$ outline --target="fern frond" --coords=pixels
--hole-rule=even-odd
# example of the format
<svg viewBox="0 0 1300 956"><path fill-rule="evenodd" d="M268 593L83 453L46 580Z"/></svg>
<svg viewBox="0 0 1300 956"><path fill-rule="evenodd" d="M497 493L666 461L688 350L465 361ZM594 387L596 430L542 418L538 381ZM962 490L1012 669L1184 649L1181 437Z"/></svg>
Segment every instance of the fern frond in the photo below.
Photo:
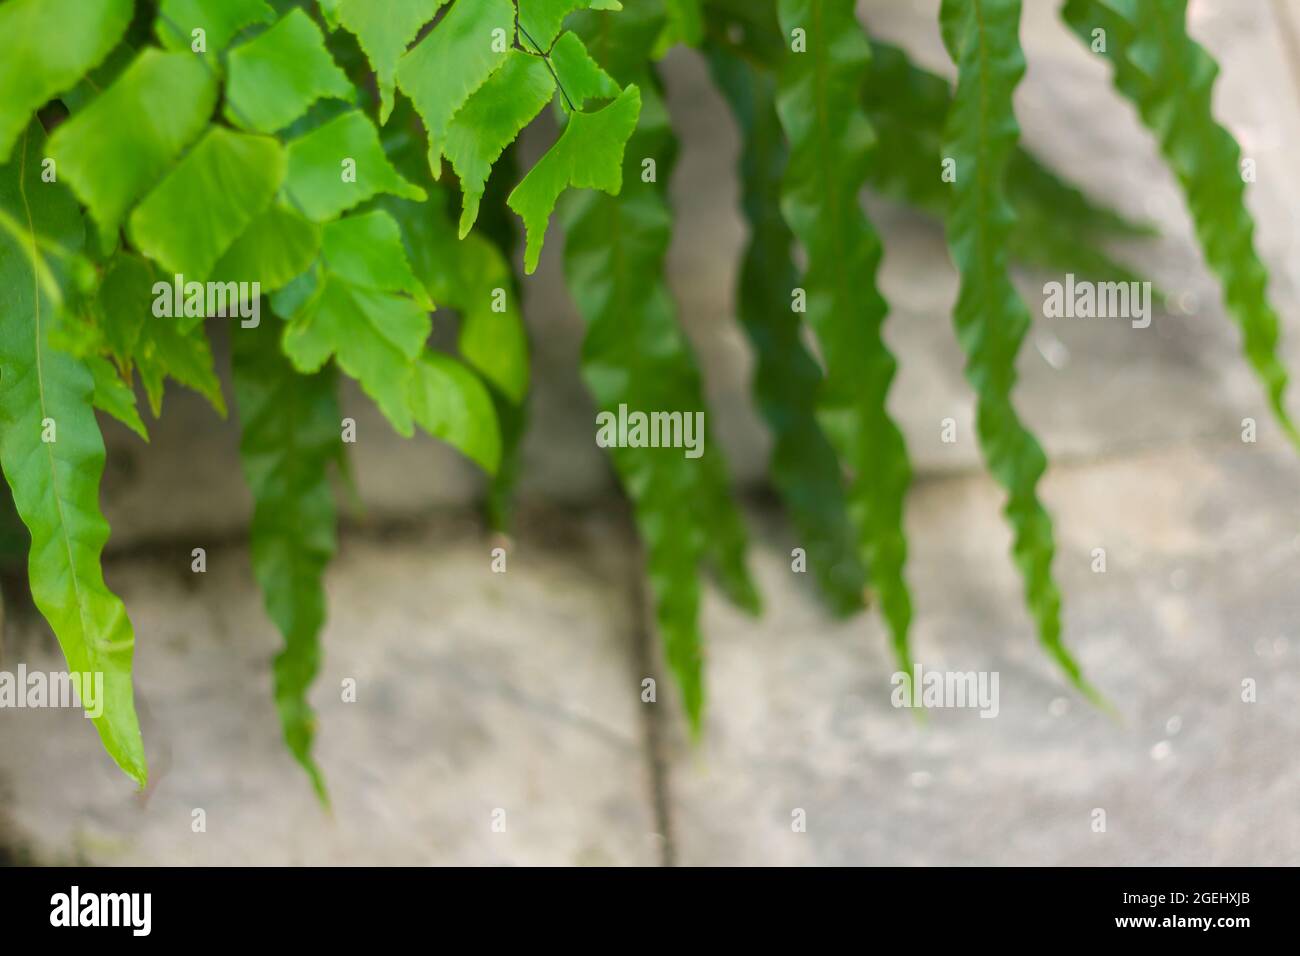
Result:
<svg viewBox="0 0 1300 956"><path fill-rule="evenodd" d="M311 375L300 375L279 350L277 321L267 318L257 328L241 329L233 338L233 382L241 426L240 454L245 477L255 504L250 531L252 564L268 613L286 641L274 664L274 696L287 746L309 775L320 800L327 802L324 779L311 754L316 721L306 695L320 668L319 636L327 609L322 575L336 548L336 512L329 480L329 467L341 455L340 414L336 397L336 378L332 367Z"/></svg>
<svg viewBox="0 0 1300 956"><path fill-rule="evenodd" d="M771 75L751 66L715 42L706 49L715 81L729 104L743 137L740 164L742 203L750 230L737 285L737 316L757 356L753 387L756 403L774 437L769 473L796 527L817 582L833 609L844 615L862 607L867 574L857 554L839 462L816 417L816 398L822 382L821 369L802 342L800 315L791 309L790 292L800 284L792 256L794 237L780 212L781 189L788 155L775 105L775 83Z"/></svg>
<svg viewBox="0 0 1300 956"><path fill-rule="evenodd" d="M990 472L1009 494L1004 512L1013 530L1013 554L1024 578L1027 604L1036 622L1040 641L1077 687L1095 696L1061 638L1061 598L1051 570L1054 548L1051 520L1037 497L1037 484L1047 465L1042 448L1021 422L1011 402L1017 352L1030 324L1030 315L1012 283L1008 268L1008 247L1013 217L1004 185L1008 163L1019 133L1011 98L1026 66L1018 40L1020 0L944 0L940 13L944 43L958 70L957 87L947 124L944 154L956 160L947 228L952 255L962 281L953 317L958 338L967 358L966 375L977 395L976 420L978 438Z"/></svg>
<svg viewBox="0 0 1300 956"><path fill-rule="evenodd" d="M900 47L873 40L870 67L864 89L864 107L880 141L872 159L869 186L873 191L917 207L940 218L946 218L951 191L936 172L941 168L945 123L953 100L950 81L916 65ZM1152 235L1152 227L1133 223L1093 200L1061 178L1029 152L1016 145L1008 161L1007 196L1016 216L1009 238L1010 253L1018 262L1053 270L1066 270L1113 281L1140 281L1140 276L1108 255L1101 244L1106 239Z"/></svg>
<svg viewBox="0 0 1300 956"><path fill-rule="evenodd" d="M1115 87L1136 106L1145 124L1156 135L1163 155L1182 186L1205 260L1221 281L1226 305L1241 331L1244 353L1266 391L1270 406L1291 441L1300 448L1300 434L1285 407L1288 373L1278 355L1279 318L1268 298L1268 273L1254 246L1254 222L1244 202L1246 188L1241 166L1241 150L1232 135L1213 118L1212 99L1218 67L1213 59L1186 31L1186 0L1069 0L1063 9L1064 19L1089 46L1095 29L1105 30L1105 55L1112 67Z"/></svg>
<svg viewBox="0 0 1300 956"><path fill-rule="evenodd" d="M873 134L860 105L860 93L870 54L868 42L851 5L827 0L779 0L780 28L794 46L786 55L779 74L776 108L790 143L790 160L784 179L781 206L788 224L806 252L806 319L822 346L827 371L816 401L818 418L850 475L848 498L854 529L900 665L909 667L908 630L913 609L903 572L907 549L903 525L904 499L912 475L903 437L887 410L887 394L897 366L881 335L887 306L874 280L881 260L881 242L859 205L858 195L866 179Z"/></svg>
<svg viewBox="0 0 1300 956"><path fill-rule="evenodd" d="M53 346L58 328L65 319L65 287L71 283L62 263L45 256L51 245L70 253L83 247L85 226L73 196L60 184L41 181L45 141L36 122L19 136L15 153L0 169L0 465L13 493L14 504L31 537L28 568L32 597L57 639L72 673L103 676L99 700L81 699L95 725L111 758L143 788L147 780L146 761L134 701L132 674L135 635L123 603L104 583L100 558L110 530L99 508L99 489L106 453L92 404L93 374L85 362Z"/></svg>
<svg viewBox="0 0 1300 956"><path fill-rule="evenodd" d="M949 194L936 172L940 167L945 123L953 96L950 81L915 64L900 47L873 39L862 86L863 105L877 138L868 172L867 187L872 191L941 218L946 217ZM1101 244L1107 239L1150 235L1155 231L1148 225L1133 223L1059 177L1031 153L1017 146L1012 155L1007 193L1017 214L1010 241L1013 256L1022 263L1057 270L1066 269L1098 278L1129 281L1140 278L1107 254ZM710 0L706 7L708 33L711 43L731 50L757 67L773 69L786 48L772 5L742 0Z"/></svg>
<svg viewBox="0 0 1300 956"><path fill-rule="evenodd" d="M704 411L700 374L679 324L663 272L673 219L664 194L676 147L662 98L645 62L665 23L662 2L629 4L620 14L588 14L576 19L594 57L620 84L638 83L643 90L644 107L625 154L622 191L616 196L589 191L573 195L562 215L566 229L565 272L569 290L588 325L582 360L582 374L600 410L616 414L621 405L635 411L680 411L687 415ZM703 709L703 645L698 622L700 565L712 560L729 595L747 607L757 607L757 597L745 566L745 530L730 496L724 461L709 435L700 458L686 459L682 449L614 447L609 450L624 488L633 504L667 661L680 687L688 719L698 731ZM649 182L641 175L646 161L653 161L656 176Z"/></svg>

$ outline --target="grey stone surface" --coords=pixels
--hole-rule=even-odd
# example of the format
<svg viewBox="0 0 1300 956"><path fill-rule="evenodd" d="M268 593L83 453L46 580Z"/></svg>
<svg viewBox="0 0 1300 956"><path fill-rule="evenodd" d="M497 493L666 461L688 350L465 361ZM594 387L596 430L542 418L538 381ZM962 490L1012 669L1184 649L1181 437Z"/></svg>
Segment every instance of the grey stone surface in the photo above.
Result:
<svg viewBox="0 0 1300 956"><path fill-rule="evenodd" d="M1067 641L1119 716L1113 720L1075 693L1038 647L1020 596L997 490L983 478L949 477L923 483L909 502L915 657L924 669L999 672L999 713L987 720L974 710L931 710L925 723L891 704L893 662L877 617L832 623L790 571L788 532L766 529L754 559L769 605L758 623L715 601L708 611L710 706L704 745L694 750L677 735L670 788L677 852L685 864L1294 864L1300 857L1300 720L1294 707L1300 688L1294 621L1300 597L1300 537L1292 517L1298 505L1293 454L1249 445L1205 450L1186 446L1101 463L1056 469L1046 491L1057 522ZM1092 548L1106 548L1107 572L1091 571ZM1241 680L1255 679L1259 701L1243 703ZM1106 833L1091 830L1094 807L1107 813ZM792 832L793 810L806 811L807 832Z"/></svg>
<svg viewBox="0 0 1300 956"><path fill-rule="evenodd" d="M534 527L511 547L505 574L490 571L490 542L464 520L445 520L395 536L350 536L328 577L330 619L323 637L325 668L311 696L319 718L319 761L331 785L332 813L318 806L305 776L285 751L271 701L269 663L279 639L263 614L242 547L210 552L208 573L178 572L165 556L108 564L108 577L132 610L137 632L137 694L153 781L141 796L104 755L92 726L78 711L5 710L0 770L11 850L38 860L109 864L650 864L660 859L636 707L639 684L629 662L634 621L627 611L630 567L607 517L592 516ZM6 667L22 659L30 669L58 669L62 662L42 622L12 620L5 635ZM192 810L206 811L206 833L191 832ZM345 678L356 680L356 702L342 702ZM496 809L505 809L505 833L491 830Z"/></svg>

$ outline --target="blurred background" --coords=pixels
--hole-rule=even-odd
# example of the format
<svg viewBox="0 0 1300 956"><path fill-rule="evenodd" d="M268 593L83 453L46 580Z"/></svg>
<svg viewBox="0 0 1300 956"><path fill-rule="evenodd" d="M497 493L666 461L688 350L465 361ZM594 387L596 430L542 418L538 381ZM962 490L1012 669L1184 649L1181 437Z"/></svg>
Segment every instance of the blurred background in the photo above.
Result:
<svg viewBox="0 0 1300 956"><path fill-rule="evenodd" d="M400 440L356 389L344 401L359 430L353 456L359 493L330 574L324 669L312 697L320 718L316 750L334 801L326 812L282 743L270 691L270 661L280 645L250 573L245 534L251 506L239 469L236 430L193 395L173 388L148 446L108 419L104 506L113 528L104 570L137 625L137 699L153 777L143 795L112 766L88 721L74 711L7 711L0 722L0 861L114 864L1282 864L1300 861L1300 459L1274 426L1197 249L1179 191L1131 107L1112 91L1106 70L1057 19L1055 2L1026 0L1022 38L1030 68L1016 95L1025 144L1096 198L1161 228L1161 238L1114 250L1170 293L1171 305L1141 331L1120 320L1041 319L1043 273L1019 273L1024 297L1038 316L1021 355L1017 405L1052 461L1042 492L1055 520L1067 642L1118 715L1104 715L1072 691L1036 643L1010 556L1000 491L982 470L951 312L957 285L940 225L900 206L866 200L886 243L881 285L892 309L885 333L901 367L890 399L918 473L908 504L915 655L925 668L1000 673L999 717L934 710L924 723L889 703L894 664L875 616L833 621L789 560L798 542L776 509L765 478L768 441L748 395L752 361L731 309L741 243L734 125L698 54L677 51L664 66L681 153L672 189L677 216L669 275L708 384L712 439L723 447L750 522L753 568L765 595L766 615L750 620L710 592L702 615L709 646L706 733L691 744L659 655L628 515L594 435L594 413L576 372L583 328L562 283L558 232L523 290L534 344L534 391L515 535L493 540L479 517L482 481L455 453L428 440ZM1259 171L1248 196L1292 368L1300 370L1295 157L1300 154L1300 3L1288 0L1192 0L1192 33L1222 64L1215 109ZM938 0L874 0L859 5L872 34L905 46L924 67L952 75L937 29ZM62 660L48 629L13 577L6 581L0 668L60 669ZM508 572L491 572L490 549L508 547ZM192 548L208 549L207 574L190 572ZM1258 442L1241 442L1244 417L1259 421ZM643 678L658 679L657 702L641 702ZM942 419L957 420L958 442L941 442ZM1106 549L1106 573L1093 572L1093 549ZM549 134L540 130L524 145L539 153ZM356 680L356 702L341 700L346 679ZM1106 810L1106 832L1094 832L1094 809Z"/></svg>

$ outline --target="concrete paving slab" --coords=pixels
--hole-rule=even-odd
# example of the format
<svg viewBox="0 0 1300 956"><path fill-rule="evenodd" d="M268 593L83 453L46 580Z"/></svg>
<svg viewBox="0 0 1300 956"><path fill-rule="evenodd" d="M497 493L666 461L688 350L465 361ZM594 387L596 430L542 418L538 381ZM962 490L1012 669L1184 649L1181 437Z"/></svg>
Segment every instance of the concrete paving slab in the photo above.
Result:
<svg viewBox="0 0 1300 956"><path fill-rule="evenodd" d="M661 851L642 751L638 679L631 666L634 623L627 611L628 568L616 525L599 516L536 523L510 550L505 574L490 571L490 541L460 519L380 538L349 536L329 576L330 619L324 636L325 668L311 696L319 717L318 756L331 788L333 812L324 811L282 744L271 699L270 661L280 641L262 611L242 547L211 552L207 574L177 573L163 558L110 562L107 577L123 596L136 624L138 701L153 778L143 797L110 763L88 721L70 710L0 711L0 779L3 783L8 853L44 862L107 864L654 864ZM39 618L15 621L11 612L1 667L57 670L62 661ZM206 811L206 833L191 830L195 809ZM355 680L356 702L343 702L343 681Z"/></svg>
<svg viewBox="0 0 1300 956"><path fill-rule="evenodd" d="M909 501L915 656L925 670L999 673L998 715L986 720L974 709L929 710L924 724L891 702L895 666L876 618L832 623L789 566L789 533L768 526L755 559L769 610L757 623L714 601L708 611L710 705L704 745L692 750L677 732L670 781L677 855L684 864L1083 865L1295 864L1300 858L1300 776L1292 758L1300 746L1296 618L1300 603L1300 499L1295 484L1300 467L1286 449L1241 445L1202 450L1187 446L1054 471L1046 489L1058 528L1057 572L1064 590L1066 637L1088 674L1119 712L1114 721L1073 692L1034 641L1000 517L1001 493L983 478L954 477L925 482ZM1106 572L1093 572L1093 548L1106 548ZM1242 702L1244 679L1255 680L1257 702ZM1106 811L1106 832L1092 830L1096 809ZM797 809L806 815L806 833L792 830Z"/></svg>

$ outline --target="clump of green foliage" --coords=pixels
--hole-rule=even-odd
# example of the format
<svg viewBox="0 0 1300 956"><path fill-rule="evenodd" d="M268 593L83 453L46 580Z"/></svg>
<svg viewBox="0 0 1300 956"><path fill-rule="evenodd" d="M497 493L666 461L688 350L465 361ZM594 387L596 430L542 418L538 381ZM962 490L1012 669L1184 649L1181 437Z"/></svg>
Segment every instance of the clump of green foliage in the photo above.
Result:
<svg viewBox="0 0 1300 956"><path fill-rule="evenodd" d="M774 437L771 472L831 610L855 614L875 595L900 663L910 664L904 509L911 471L903 436L886 409L896 363L882 336L889 309L876 284L882 241L857 200L866 188L941 217L961 283L953 320L977 402L977 433L990 473L1005 489L1014 553L1040 641L1078 688L1095 696L1062 640L1051 521L1036 492L1047 459L1014 410L1015 359L1030 317L1010 278L1011 261L1128 281L1102 241L1147 232L1087 198L1020 147L1011 96L1025 69L1019 41L1020 0L943 0L939 28L956 70L955 85L869 35L846 0L247 0L5 0L0 5L0 462L29 537L30 592L74 670L104 673L107 703L96 724L109 755L141 785L148 775L131 689L135 635L123 604L104 584L100 557L110 531L98 508L105 453L96 408L148 439L135 379L156 418L169 377L227 412L202 313L158 319L152 307L174 280L258 285L271 315L255 326L232 323L233 378L243 469L253 496L250 554L269 614L286 640L274 666L275 697L287 742L324 798L307 695L316 673L337 520L330 473L347 467L336 391L340 374L353 378L402 436L421 430L455 447L489 474L488 511L497 525L507 521L530 377L514 262L516 222L524 227L523 272L534 271L556 207L566 236L562 268L587 329L581 372L598 408L704 410L702 381L664 275L674 216L667 191L677 147L656 64L674 46L701 49L745 139L739 172L749 240L740 269L736 314L756 353L755 400ZM1203 246L1274 409L1291 435L1266 272L1254 250L1235 142L1210 114L1215 65L1186 32L1185 0L1067 0L1064 19L1114 70L1115 83L1153 131L1185 191ZM659 631L691 724L698 729L705 698L698 607L705 566L738 605L757 612L760 600L746 567L746 532L715 442L700 460L638 447L610 449L643 541ZM511 144L549 106L561 131L539 161L521 174ZM434 307L461 314L455 353L429 346Z"/></svg>

